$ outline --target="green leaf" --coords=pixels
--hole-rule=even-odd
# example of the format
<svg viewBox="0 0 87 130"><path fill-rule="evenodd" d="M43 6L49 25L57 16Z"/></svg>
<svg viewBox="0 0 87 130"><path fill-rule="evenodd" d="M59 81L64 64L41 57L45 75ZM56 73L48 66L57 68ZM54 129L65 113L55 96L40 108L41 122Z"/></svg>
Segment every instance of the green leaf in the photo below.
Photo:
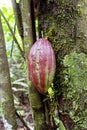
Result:
<svg viewBox="0 0 87 130"><path fill-rule="evenodd" d="M15 81L11 83L14 85L20 85L24 87L28 87L27 83L22 82L20 82L24 80L22 79L18 79L20 80L15 80Z"/></svg>
<svg viewBox="0 0 87 130"><path fill-rule="evenodd" d="M60 120L59 129L62 130L66 130L62 122Z"/></svg>

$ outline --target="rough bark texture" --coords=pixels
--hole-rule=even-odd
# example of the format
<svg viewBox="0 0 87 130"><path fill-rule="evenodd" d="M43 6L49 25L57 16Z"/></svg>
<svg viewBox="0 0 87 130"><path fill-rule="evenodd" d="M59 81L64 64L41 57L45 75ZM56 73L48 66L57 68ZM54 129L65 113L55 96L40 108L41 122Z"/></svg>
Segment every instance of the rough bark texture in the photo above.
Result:
<svg viewBox="0 0 87 130"><path fill-rule="evenodd" d="M6 119L7 123L7 129L5 130L9 130L11 127L11 130L17 130L16 119L15 114L14 101L12 92L10 79L9 68L7 59L6 52L4 37L3 30L2 31L1 16L0 19L0 85L2 88L2 101L1 99L3 108L4 122ZM6 126L6 121L5 124Z"/></svg>
<svg viewBox="0 0 87 130"><path fill-rule="evenodd" d="M71 1L67 0L63 1L61 0L57 0L51 1L51 0L49 1L45 1L40 3L39 14L39 20L40 36L43 37L47 37L51 42L53 47L55 51L56 56L57 66L56 73L54 81L54 90L56 93L54 98L58 103L58 111L62 111L61 112L61 113L59 112L57 117L62 121L66 129L67 130L73 130L74 128L74 122L71 118L68 112L70 108L69 107L71 106L66 106L66 100L63 99L66 98L62 96L66 91L66 86L64 86L64 79L63 70L64 68L63 63L63 59L65 55L70 53L70 52L74 51L74 50L76 46L76 33L75 35L76 17L77 13L76 8L76 0ZM66 92L65 96L67 94Z"/></svg>
<svg viewBox="0 0 87 130"><path fill-rule="evenodd" d="M81 48L82 51L87 53L87 48L86 50L87 46L87 0L84 1L84 2L80 0L78 1L78 5L82 6L81 7L81 16L77 21L77 40L78 44ZM82 45L82 43L83 43L83 44Z"/></svg>
<svg viewBox="0 0 87 130"><path fill-rule="evenodd" d="M81 129L82 130L82 128L79 128L78 124L76 123L71 119L70 110L72 110L73 99L68 100L66 97L67 93L68 93L67 88L64 84L64 76L63 72L64 68L63 63L64 56L73 52L74 51L79 52L77 53L83 52L87 54L87 48L86 50L87 44L87 1L77 0L71 0L73 1L67 0L48 0L40 3L39 14L39 23L40 33L40 37L46 37L50 40L55 51L57 63L56 76L55 74L54 85L54 91L56 91L55 97L54 97L58 104L58 113L57 117L62 121L66 129L67 130L74 130L76 125L77 125L77 129ZM61 110L61 114L60 112Z"/></svg>
<svg viewBox="0 0 87 130"><path fill-rule="evenodd" d="M26 60L27 60L29 52L30 49L32 45L36 39L35 34L35 30L33 18L34 14L33 13L33 4L31 0L22 0L21 6L22 10L23 21L24 35L24 40L25 52ZM45 121L44 113L43 104L41 100L40 94L37 91L29 79L28 78L29 84L29 98L33 113L34 124L35 126L35 130L43 130L43 124ZM32 11L32 15L31 17L31 13Z"/></svg>

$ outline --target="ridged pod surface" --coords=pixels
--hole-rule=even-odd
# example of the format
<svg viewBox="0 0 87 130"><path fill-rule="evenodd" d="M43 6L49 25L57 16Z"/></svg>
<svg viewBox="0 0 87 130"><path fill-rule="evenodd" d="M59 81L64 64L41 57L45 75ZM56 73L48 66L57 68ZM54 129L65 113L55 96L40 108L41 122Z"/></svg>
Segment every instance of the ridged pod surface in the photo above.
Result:
<svg viewBox="0 0 87 130"><path fill-rule="evenodd" d="M34 85L41 94L45 94L48 90L49 87L53 81L54 76L56 68L56 63L54 51L52 47L50 42L47 40L43 38L41 38L35 42L31 48L30 51L28 58L28 64L29 74L30 78Z"/></svg>

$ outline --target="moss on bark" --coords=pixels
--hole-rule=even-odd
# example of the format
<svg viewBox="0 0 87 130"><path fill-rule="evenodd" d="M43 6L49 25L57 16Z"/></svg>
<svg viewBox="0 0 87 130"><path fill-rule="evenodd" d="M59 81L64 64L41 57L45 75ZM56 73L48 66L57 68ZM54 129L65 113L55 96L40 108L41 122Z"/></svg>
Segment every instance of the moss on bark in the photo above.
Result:
<svg viewBox="0 0 87 130"><path fill-rule="evenodd" d="M83 36L80 35L80 39L78 36L77 28L79 18L81 20L82 20L81 17L82 19L81 15L85 16L79 12L81 11L79 7L78 9L78 1L76 0L71 1L69 0L48 0L43 3L43 1L40 5L39 12L39 23L40 33L41 37L45 37L48 38L49 41L51 41L53 47L55 52L56 57L56 61L57 65L56 72L54 80L54 85L53 89L55 94L54 93L54 97L53 101L57 102L58 107L58 111L60 111L64 114L64 112L68 114L66 115L62 115L59 112L59 117L62 121L65 126L66 129L73 130L75 125L74 126L74 122L70 119L70 114L68 113L72 108L73 100L68 100L67 97L68 90L66 85L64 83L65 79L64 78L64 69L63 60L65 55L69 54L75 50L78 52L81 52L83 47L85 48L87 46L84 44L84 29L85 30L82 26L82 31L83 33L80 31L78 32L82 34L83 34ZM71 122L71 127L70 127L68 122L67 121L68 118ZM79 28L81 29L80 25L82 24L80 23ZM85 9L84 7L83 11ZM86 23L86 21L83 22ZM83 24L81 25L84 26ZM65 118L66 116L66 120ZM42 34L44 35L41 35ZM64 123L65 122L67 123Z"/></svg>

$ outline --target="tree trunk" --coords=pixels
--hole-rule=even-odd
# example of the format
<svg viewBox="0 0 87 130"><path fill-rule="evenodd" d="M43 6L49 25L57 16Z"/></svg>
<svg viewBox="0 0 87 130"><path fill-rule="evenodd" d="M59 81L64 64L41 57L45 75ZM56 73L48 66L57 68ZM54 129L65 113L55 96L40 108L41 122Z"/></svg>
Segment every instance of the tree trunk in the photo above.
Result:
<svg viewBox="0 0 87 130"><path fill-rule="evenodd" d="M76 129L86 130L87 128L87 126L84 125L84 119L86 123L86 119L87 119L85 114L83 114L81 109L79 109L78 101L79 103L80 101L80 108L84 107L85 111L86 109L85 105L80 100L84 99L83 92L80 98L80 96L79 95L79 100L77 100L77 94L74 98L68 98L68 91L67 87L70 87L67 82L67 86L64 82L65 82L64 77L64 72L63 60L66 54L67 55L68 55L74 51L78 52L79 53L83 52L84 53L87 55L87 0L63 0L43 0L45 1L40 3L39 14L39 21L40 35L41 35L49 39L50 40L55 51L56 57L56 61L57 65L56 72L55 76L53 89L54 89L55 94L54 98L58 104L57 114L57 118L62 121L64 126L66 130L78 130ZM76 111L73 107L74 102L76 102L76 106L78 106L78 108ZM73 119L73 121L71 117L70 112L74 112ZM74 87L73 85L72 91L74 91ZM72 77L68 77L71 78L68 80L72 80ZM76 122L75 118L76 119L77 117L78 121ZM55 108L55 106L52 107ZM72 92L71 95L72 97ZM81 118L84 117L83 119Z"/></svg>
<svg viewBox="0 0 87 130"><path fill-rule="evenodd" d="M69 111L65 104L66 104L67 98L65 101L64 98L66 97L63 97L64 93L66 92L65 90L66 86L64 86L64 76L63 72L64 72L63 60L64 56L68 54L73 51L76 45L75 35L76 17L77 14L76 9L76 0L71 1L69 0L61 1L63 0L55 0L51 1L47 0L48 1L44 0L46 1L40 3L39 12L39 28L40 36L43 37L47 38L51 42L55 52L56 58L56 64L57 64L56 68L56 72L53 85L53 89L55 94L54 97L53 101L57 102L58 108L57 110L56 108L57 114L57 119L61 120L62 121L64 126L66 130L73 130L74 128L74 122L71 118L68 112ZM51 108L55 110L55 105ZM67 93L65 94L66 96L67 94ZM54 112L53 115L55 115ZM58 127L60 130L59 126ZM60 112L61 110L61 114Z"/></svg>
<svg viewBox="0 0 87 130"><path fill-rule="evenodd" d="M12 0L12 4L15 18L15 21L18 29L19 35L21 36L22 42L23 40L23 36L24 38L23 33L23 28L22 17L20 5L20 1L18 4L16 1L17 0Z"/></svg>
<svg viewBox="0 0 87 130"><path fill-rule="evenodd" d="M25 52L26 62L28 59L28 55L31 47L34 42L35 42L36 38L34 18L33 2L34 1L28 0L22 0L21 6L22 10L23 25L24 31L24 40ZM28 76L29 88L29 98L33 114L33 115L35 130L44 130L43 126L44 126L45 121L44 112L43 103L42 103L40 94L38 92L31 82L29 78L29 74Z"/></svg>
<svg viewBox="0 0 87 130"><path fill-rule="evenodd" d="M2 31L1 16L0 19L0 85L2 89L2 101L1 99L3 108L4 120L3 119L4 123L4 124L6 128L6 130L17 130L16 118L15 114L14 101L12 92L10 79L9 68L7 59L6 52L4 37L3 30Z"/></svg>
<svg viewBox="0 0 87 130"><path fill-rule="evenodd" d="M83 1L79 0L78 2L78 6L80 6L81 10L81 17L79 17L79 19L77 21L77 43L78 43L81 50L83 52L87 54L87 0Z"/></svg>

